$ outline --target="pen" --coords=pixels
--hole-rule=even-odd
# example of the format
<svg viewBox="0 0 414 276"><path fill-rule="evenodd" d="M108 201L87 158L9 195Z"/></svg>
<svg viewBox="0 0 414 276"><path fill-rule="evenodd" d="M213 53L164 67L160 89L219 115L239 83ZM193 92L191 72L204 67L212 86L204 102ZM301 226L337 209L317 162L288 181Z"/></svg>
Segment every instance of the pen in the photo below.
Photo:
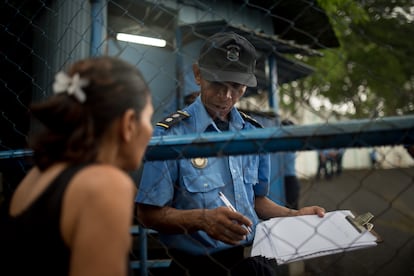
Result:
<svg viewBox="0 0 414 276"><path fill-rule="evenodd" d="M226 206L232 210L232 211L237 212L237 211L230 202L225 195L221 192L219 192L219 196L220 198ZM250 227L248 226L242 225L245 226L249 233L253 232L252 231Z"/></svg>

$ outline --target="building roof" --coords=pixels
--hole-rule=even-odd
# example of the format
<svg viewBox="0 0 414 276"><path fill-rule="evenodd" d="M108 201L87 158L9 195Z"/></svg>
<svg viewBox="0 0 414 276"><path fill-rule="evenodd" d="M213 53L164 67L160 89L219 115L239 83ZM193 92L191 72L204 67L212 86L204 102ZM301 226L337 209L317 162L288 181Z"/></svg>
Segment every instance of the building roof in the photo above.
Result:
<svg viewBox="0 0 414 276"><path fill-rule="evenodd" d="M274 32L280 39L289 40L293 40L299 44L306 45L313 49L317 49L334 48L340 46L339 42L331 25L328 17L323 9L318 4L316 0L280 0L276 1L272 0L251 0L247 1L241 0L233 0L233 2L250 6L259 9L267 10L272 17Z"/></svg>

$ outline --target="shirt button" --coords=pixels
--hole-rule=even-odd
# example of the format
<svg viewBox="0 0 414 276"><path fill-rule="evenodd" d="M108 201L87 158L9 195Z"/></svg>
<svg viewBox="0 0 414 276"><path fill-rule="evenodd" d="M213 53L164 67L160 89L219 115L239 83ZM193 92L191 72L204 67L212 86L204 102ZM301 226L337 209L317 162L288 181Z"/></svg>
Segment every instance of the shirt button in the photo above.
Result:
<svg viewBox="0 0 414 276"><path fill-rule="evenodd" d="M206 183L204 183L204 187L208 187L208 184Z"/></svg>

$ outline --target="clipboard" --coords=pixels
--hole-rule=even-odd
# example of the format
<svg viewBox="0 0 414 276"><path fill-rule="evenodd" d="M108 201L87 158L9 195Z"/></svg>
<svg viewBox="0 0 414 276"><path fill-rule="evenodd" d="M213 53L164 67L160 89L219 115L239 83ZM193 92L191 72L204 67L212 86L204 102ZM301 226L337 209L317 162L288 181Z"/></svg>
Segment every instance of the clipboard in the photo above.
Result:
<svg viewBox="0 0 414 276"><path fill-rule="evenodd" d="M323 218L313 215L273 218L259 223L256 228L255 236L251 252L251 256L260 256L276 260L278 264L284 264L296 261L308 259L326 255L334 254L376 246L382 239L377 233L373 231L373 225L371 221L374 217L371 213L366 213L356 217L350 210L335 210L337 211L327 212Z"/></svg>
<svg viewBox="0 0 414 276"><path fill-rule="evenodd" d="M362 233L367 230L377 237L376 243L380 243L384 241L383 240L379 234L375 231L374 230L374 224L370 222L374 217L373 213L367 212L366 213L356 216L347 215L346 218L354 227L359 233Z"/></svg>

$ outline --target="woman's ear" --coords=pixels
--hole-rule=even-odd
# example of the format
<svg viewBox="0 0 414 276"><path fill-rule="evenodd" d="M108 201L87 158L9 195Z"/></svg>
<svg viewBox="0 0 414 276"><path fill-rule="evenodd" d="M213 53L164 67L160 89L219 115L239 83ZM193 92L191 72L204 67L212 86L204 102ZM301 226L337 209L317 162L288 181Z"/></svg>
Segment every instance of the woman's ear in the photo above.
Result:
<svg viewBox="0 0 414 276"><path fill-rule="evenodd" d="M193 70L194 77L197 85L200 85L201 81L201 75L200 70L197 64L193 64L192 68Z"/></svg>
<svg viewBox="0 0 414 276"><path fill-rule="evenodd" d="M126 142L129 142L133 137L137 127L137 119L135 111L132 109L127 109L129 110L125 111L121 119L121 135L122 139Z"/></svg>

